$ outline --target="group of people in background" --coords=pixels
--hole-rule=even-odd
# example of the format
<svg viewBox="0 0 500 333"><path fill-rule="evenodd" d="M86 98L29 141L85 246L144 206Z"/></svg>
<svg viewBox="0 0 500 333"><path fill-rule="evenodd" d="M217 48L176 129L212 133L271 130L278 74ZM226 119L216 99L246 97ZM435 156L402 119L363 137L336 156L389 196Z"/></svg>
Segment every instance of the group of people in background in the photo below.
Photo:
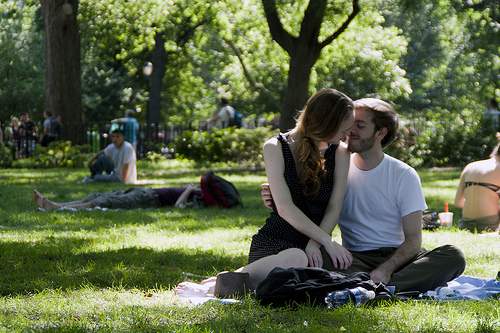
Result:
<svg viewBox="0 0 500 333"><path fill-rule="evenodd" d="M10 117L10 122L0 123L0 144L10 147L14 158L30 157L33 153L36 145L38 143L46 147L51 142L56 140L61 137L62 131L62 124L60 116L55 116L49 111L44 111L44 119L39 126L32 120L30 114L26 112L21 113L19 117L15 116Z"/></svg>

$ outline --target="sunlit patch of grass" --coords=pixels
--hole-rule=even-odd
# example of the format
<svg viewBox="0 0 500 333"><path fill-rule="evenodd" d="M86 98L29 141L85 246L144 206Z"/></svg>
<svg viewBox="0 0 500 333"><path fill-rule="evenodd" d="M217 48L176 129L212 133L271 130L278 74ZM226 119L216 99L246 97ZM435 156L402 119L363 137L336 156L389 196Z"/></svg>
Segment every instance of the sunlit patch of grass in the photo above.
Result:
<svg viewBox="0 0 500 333"><path fill-rule="evenodd" d="M470 302L410 302L389 304L373 308L357 308L349 306L335 310L305 306L277 309L260 306L251 296L240 304L228 306L212 303L197 307L182 305L172 292L172 287L186 278L185 272L207 277L223 270L231 270L246 264L251 237L264 222L269 212L262 205L259 195L260 185L266 179L263 172L219 172L223 176L236 184L242 195L244 207L227 210L213 208L184 210L170 208L123 211L39 212L31 201L31 190L36 187L52 199L64 201L78 199L90 193L125 188L119 184L95 184L85 185L78 183L87 171L67 169L25 170L0 170L0 308L0 331L92 331L241 332L463 332L494 332L500 330L500 301ZM463 250L467 259L466 274L493 279L500 266L499 236L488 237L451 228L424 233L423 245L428 249L445 244L455 244ZM189 183L198 184L201 172L192 163L167 161L160 165L141 163L140 174L142 178L163 180L166 184L152 187L181 186ZM421 177L430 208L440 209L445 201L452 202L460 170L422 170ZM340 231L335 229L332 236L340 243ZM450 205L458 218L460 212Z"/></svg>

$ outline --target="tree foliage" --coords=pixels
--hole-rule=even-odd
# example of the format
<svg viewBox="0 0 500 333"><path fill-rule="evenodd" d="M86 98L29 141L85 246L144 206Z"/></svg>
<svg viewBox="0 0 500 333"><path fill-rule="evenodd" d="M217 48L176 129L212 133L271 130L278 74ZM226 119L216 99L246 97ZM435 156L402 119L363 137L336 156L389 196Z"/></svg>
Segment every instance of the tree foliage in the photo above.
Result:
<svg viewBox="0 0 500 333"><path fill-rule="evenodd" d="M229 97L232 105L249 118L271 118L279 114L287 97L291 75L291 54L272 40L265 9L274 5L287 40L293 43L306 29L313 29L311 45L322 45L321 52L316 51L308 76L305 96L323 87L336 87L354 98L377 96L394 102L409 127L412 123L422 138L417 140L414 163L455 164L460 154L466 159L485 155L492 142L475 142L473 137L490 135L483 127L481 118L488 100L499 98L497 75L500 65L498 39L498 8L493 0L419 2L404 0L359 1L360 11L332 43L326 43L347 20L354 8L349 0L329 1L283 0L274 2L221 0L208 2L193 0L80 0L79 17L82 51L82 89L83 111L88 122L104 124L121 115L128 109L140 110L139 120L145 121L150 89L148 79L141 73L144 62L151 61L156 37L160 33L164 41L165 69L161 83L161 120L173 124L196 123L208 118L216 109L218 97ZM2 0L0 5L0 120L5 121L12 114L31 110L39 120L43 109L43 40L39 1L14 1ZM459 147L455 157L436 147L444 141L456 141L457 146L480 145L481 149L468 152ZM320 22L304 27L303 23L311 6L324 5ZM445 157L433 159L431 150ZM449 127L439 125L450 121Z"/></svg>

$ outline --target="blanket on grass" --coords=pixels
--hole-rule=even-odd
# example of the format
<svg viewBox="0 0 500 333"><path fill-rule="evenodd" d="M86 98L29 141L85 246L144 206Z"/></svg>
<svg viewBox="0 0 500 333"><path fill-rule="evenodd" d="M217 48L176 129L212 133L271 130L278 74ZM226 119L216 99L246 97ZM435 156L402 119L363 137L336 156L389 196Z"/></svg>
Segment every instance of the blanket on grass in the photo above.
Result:
<svg viewBox="0 0 500 333"><path fill-rule="evenodd" d="M428 291L422 295L424 298L444 301L455 300L484 300L490 298L500 298L500 281L492 279L485 279L464 275L462 275L451 281L444 287L439 287L434 290ZM188 282L183 282L176 287L175 291L180 300L192 305L199 305L209 301L214 300L226 304L238 303L240 300L224 299L217 299L213 294L215 283L215 279L200 283Z"/></svg>

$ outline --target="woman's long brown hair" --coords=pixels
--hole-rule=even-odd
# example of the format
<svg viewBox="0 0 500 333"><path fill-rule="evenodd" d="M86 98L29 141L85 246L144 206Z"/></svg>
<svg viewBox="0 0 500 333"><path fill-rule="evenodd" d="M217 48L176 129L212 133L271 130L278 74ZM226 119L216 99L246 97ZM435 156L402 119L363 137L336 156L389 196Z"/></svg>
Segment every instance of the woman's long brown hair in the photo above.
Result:
<svg viewBox="0 0 500 333"><path fill-rule="evenodd" d="M318 193L320 185L320 181L324 174L324 160L321 156L319 149L319 142L332 137L338 130L342 122L353 109L353 102L348 96L334 89L322 89L309 98L303 110L298 117L295 129L295 156L297 160L298 174L300 180L304 187L304 194L307 196L314 196Z"/></svg>

